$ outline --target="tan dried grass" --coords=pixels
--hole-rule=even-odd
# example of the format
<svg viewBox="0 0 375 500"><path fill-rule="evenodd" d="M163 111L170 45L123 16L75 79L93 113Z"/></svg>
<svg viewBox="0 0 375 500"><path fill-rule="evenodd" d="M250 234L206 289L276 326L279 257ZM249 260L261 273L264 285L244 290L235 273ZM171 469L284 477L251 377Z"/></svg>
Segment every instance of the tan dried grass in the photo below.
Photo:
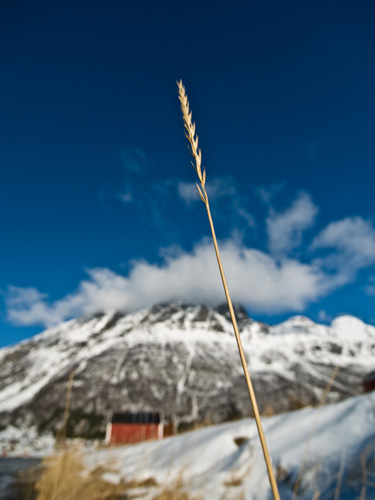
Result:
<svg viewBox="0 0 375 500"><path fill-rule="evenodd" d="M44 470L35 486L37 494L36 500L114 500L143 497L145 490L156 490L151 500L202 500L201 497L191 495L187 490L182 473L173 481L160 486L153 477L141 480L133 479L127 481L123 480L117 484L109 483L102 478L104 474L113 470L109 467L98 467L91 471L85 469L82 459L82 453L74 449L67 449L61 453L43 462Z"/></svg>
<svg viewBox="0 0 375 500"><path fill-rule="evenodd" d="M43 464L45 469L35 487L37 494L37 500L116 500L126 487L124 483L114 484L105 481L102 477L105 471L103 468L98 468L88 473L83 466L81 453L76 450L66 450L58 455L48 459Z"/></svg>

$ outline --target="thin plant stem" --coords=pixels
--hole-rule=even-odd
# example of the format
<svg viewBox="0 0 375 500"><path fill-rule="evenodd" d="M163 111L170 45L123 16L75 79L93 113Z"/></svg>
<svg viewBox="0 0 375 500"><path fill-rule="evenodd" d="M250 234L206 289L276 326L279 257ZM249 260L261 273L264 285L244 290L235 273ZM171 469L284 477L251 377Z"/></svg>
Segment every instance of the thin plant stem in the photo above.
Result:
<svg viewBox="0 0 375 500"><path fill-rule="evenodd" d="M206 207L219 269L228 306L241 361L249 394L265 461L272 491L275 500L280 500L280 497L277 484L273 470L261 422L259 411L253 386L249 373L246 360L232 303L224 272L217 241L213 222L210 209L208 197L205 186L206 178L206 172L201 163L201 151L198 147L198 137L195 132L195 123L192 122L192 113L189 108L189 104L185 89L181 80L178 84L179 98L181 105L186 136L190 144L190 150L193 156L195 162L193 166L197 173L199 180L199 184L196 182L197 194L204 203Z"/></svg>
<svg viewBox="0 0 375 500"><path fill-rule="evenodd" d="M344 448L343 453L342 451L340 462L338 474L337 481L335 489L334 500L339 500L339 499L344 471L344 468L346 456L346 448Z"/></svg>

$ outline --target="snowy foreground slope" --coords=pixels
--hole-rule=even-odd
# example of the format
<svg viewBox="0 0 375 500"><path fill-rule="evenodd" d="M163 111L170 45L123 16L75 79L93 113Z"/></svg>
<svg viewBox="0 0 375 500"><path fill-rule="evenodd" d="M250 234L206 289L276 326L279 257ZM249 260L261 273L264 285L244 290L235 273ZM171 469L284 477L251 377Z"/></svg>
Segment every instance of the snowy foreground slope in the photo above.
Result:
<svg viewBox="0 0 375 500"><path fill-rule="evenodd" d="M340 403L318 408L307 408L286 414L263 418L265 432L278 482L282 500L291 499L296 479L301 478L297 499L319 498L324 499L375 499L375 392L355 397ZM90 469L98 465L112 464L114 472L107 475L107 479L116 482L121 478L128 480L154 478L158 484L169 483L181 476L188 491L208 500L234 499L261 500L272 498L254 421L250 418L239 421L201 429L164 440L86 453L85 462ZM138 492L146 495L141 498L151 498L156 489L144 489ZM234 438L247 437L241 446L236 446Z"/></svg>
<svg viewBox="0 0 375 500"><path fill-rule="evenodd" d="M131 314L109 313L67 321L17 345L0 350L0 426L37 426L40 431L58 429L62 422L67 382L70 372L74 371L69 433L93 438L103 435L109 413L114 410L130 411L151 410L163 412L166 419L173 419L176 428L181 430L195 422L219 423L227 420L252 415L227 307L212 308L177 304L163 304ZM300 315L274 327L252 321L243 308L237 306L237 317L261 413L277 413L320 402L334 372L335 376L327 401L339 401L362 392L362 377L375 368L375 328L355 318L346 316L338 318L329 326L319 325Z"/></svg>

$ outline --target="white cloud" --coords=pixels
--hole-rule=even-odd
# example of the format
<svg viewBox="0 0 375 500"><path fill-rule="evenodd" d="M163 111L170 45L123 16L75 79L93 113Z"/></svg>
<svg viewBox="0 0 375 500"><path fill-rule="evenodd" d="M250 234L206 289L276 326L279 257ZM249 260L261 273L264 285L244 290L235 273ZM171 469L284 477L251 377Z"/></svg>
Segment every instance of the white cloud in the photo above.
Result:
<svg viewBox="0 0 375 500"><path fill-rule="evenodd" d="M203 240L190 254L182 251L164 252L164 262L160 266L143 261L134 262L128 277L121 276L107 269L93 269L89 271L89 279L82 281L77 290L58 301L49 303L44 295L35 290L15 288L10 289L7 302L9 319L18 325L39 324L49 326L68 318L99 311L109 311L116 310L131 311L160 302L175 300L196 303L218 304L225 300L219 275L215 255L211 241ZM286 258L282 263L278 263L270 256L264 253L227 240L221 244L221 252L233 301L245 304L253 310L273 312L289 310L300 311L311 301L316 300L324 290L324 276L317 268Z"/></svg>
<svg viewBox="0 0 375 500"><path fill-rule="evenodd" d="M297 198L288 209L281 213L272 210L266 221L270 252L275 255L284 255L300 245L303 231L312 226L319 208L312 202L311 198L307 193L301 192Z"/></svg>
<svg viewBox="0 0 375 500"><path fill-rule="evenodd" d="M313 241L311 250L329 248L334 249L334 252L322 258L317 261L320 267L340 272L339 274L345 282L353 278L359 269L375 264L375 230L370 221L366 221L360 217L349 217L342 220L330 223Z"/></svg>

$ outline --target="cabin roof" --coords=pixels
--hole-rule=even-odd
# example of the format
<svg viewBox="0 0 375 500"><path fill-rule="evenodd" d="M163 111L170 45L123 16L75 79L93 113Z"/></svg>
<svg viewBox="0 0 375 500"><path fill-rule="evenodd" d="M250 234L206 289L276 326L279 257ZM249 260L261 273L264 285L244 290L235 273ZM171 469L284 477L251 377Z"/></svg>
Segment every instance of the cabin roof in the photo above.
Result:
<svg viewBox="0 0 375 500"><path fill-rule="evenodd" d="M136 424L159 424L161 421L161 417L159 412L138 412L134 413L126 412L114 412L111 419L111 423Z"/></svg>
<svg viewBox="0 0 375 500"><path fill-rule="evenodd" d="M375 382L375 371L373 371L371 372L364 377L363 381L366 382Z"/></svg>

